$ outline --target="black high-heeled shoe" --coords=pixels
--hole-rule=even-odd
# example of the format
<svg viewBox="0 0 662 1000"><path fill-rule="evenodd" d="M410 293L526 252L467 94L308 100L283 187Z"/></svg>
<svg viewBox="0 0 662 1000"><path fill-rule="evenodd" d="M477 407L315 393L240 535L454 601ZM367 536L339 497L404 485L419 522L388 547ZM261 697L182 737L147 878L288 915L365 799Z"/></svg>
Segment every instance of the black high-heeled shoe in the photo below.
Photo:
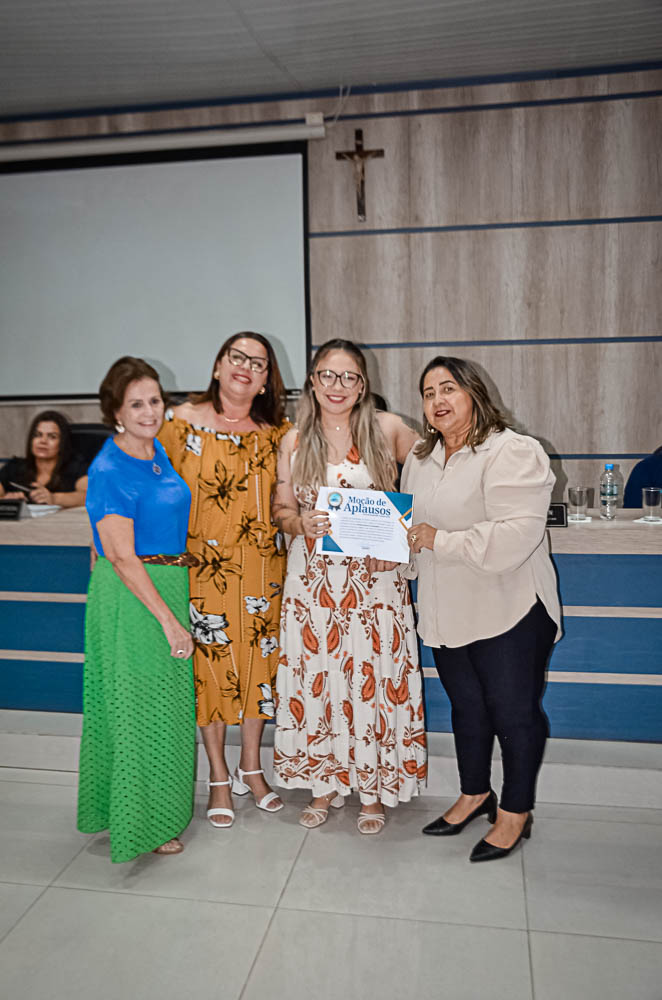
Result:
<svg viewBox="0 0 662 1000"><path fill-rule="evenodd" d="M490 844L484 839L478 842L474 847L469 858L471 862L478 862L494 860L508 856L520 843L524 839L530 839L533 822L533 815L529 813L520 834L512 845L507 848L503 848Z"/></svg>
<svg viewBox="0 0 662 1000"><path fill-rule="evenodd" d="M454 824L448 822L441 816L424 827L422 833L427 835L440 836L451 836L459 834L471 821L480 816L486 814L490 823L494 824L497 812L497 798L495 792L490 789L489 793L484 801L471 812L462 822Z"/></svg>

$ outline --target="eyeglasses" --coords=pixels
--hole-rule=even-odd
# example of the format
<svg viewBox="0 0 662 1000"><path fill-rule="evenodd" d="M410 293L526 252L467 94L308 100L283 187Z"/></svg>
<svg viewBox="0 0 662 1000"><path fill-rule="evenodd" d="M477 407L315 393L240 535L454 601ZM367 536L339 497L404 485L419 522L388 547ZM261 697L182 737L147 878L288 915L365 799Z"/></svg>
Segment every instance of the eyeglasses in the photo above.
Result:
<svg viewBox="0 0 662 1000"><path fill-rule="evenodd" d="M263 374L268 370L269 362L267 358L261 357L250 357L240 350L235 348L230 348L227 352L227 356L230 363L234 366L243 366L247 361L252 372Z"/></svg>
<svg viewBox="0 0 662 1000"><path fill-rule="evenodd" d="M339 373L327 369L323 370L317 370L314 374L322 387L327 388L333 387L338 380L345 389L355 389L361 383L363 383L363 376L358 373L347 371Z"/></svg>

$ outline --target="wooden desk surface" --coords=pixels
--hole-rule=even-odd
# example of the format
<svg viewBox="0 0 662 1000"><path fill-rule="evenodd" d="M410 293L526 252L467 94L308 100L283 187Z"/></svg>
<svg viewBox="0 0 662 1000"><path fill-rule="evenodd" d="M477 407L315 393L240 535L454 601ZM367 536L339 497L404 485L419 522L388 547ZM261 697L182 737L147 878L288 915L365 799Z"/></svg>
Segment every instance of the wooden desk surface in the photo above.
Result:
<svg viewBox="0 0 662 1000"><path fill-rule="evenodd" d="M552 553L587 554L653 554L662 555L662 524L634 524L635 519L642 516L642 510L621 510L612 522L601 520L597 511L588 511L594 520L587 523L569 523L568 528L552 528L548 530ZM35 518L26 519L15 522L0 522L0 545L69 546L89 546L91 542L91 531L85 508L74 508Z"/></svg>
<svg viewBox="0 0 662 1000"><path fill-rule="evenodd" d="M0 521L0 545L14 545L90 547L92 536L88 516L84 507L61 509L54 513L35 518L28 518L17 521Z"/></svg>
<svg viewBox="0 0 662 1000"><path fill-rule="evenodd" d="M588 514L593 518L591 522L577 523L569 522L567 528L548 528L551 552L561 554L617 554L662 555L662 523L654 524L635 524L635 520L643 516L642 509L619 509L616 518L611 521L601 520L598 510L589 510Z"/></svg>

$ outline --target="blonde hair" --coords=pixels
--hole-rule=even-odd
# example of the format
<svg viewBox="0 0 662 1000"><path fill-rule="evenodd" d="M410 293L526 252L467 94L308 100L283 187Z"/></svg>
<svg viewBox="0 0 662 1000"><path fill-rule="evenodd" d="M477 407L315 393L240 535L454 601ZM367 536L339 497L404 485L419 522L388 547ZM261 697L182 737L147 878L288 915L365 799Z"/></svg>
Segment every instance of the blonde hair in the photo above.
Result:
<svg viewBox="0 0 662 1000"><path fill-rule="evenodd" d="M296 423L299 433L297 450L292 470L293 483L318 488L327 483L328 445L322 429L320 408L313 391L312 380L314 372L327 355L335 351L343 351L350 355L356 363L363 379L362 390L350 416L350 427L353 443L370 474L373 485L378 489L391 490L394 486L397 470L395 462L379 424L371 394L365 359L359 348L351 341L336 339L327 342L318 349L310 364L297 411Z"/></svg>

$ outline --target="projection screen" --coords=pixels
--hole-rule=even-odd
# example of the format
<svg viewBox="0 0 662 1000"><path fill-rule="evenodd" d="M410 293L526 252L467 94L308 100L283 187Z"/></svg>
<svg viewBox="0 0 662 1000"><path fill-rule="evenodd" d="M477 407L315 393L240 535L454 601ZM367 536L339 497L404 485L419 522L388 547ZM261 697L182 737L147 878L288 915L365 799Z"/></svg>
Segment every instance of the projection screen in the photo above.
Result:
<svg viewBox="0 0 662 1000"><path fill-rule="evenodd" d="M301 150L258 155L210 156L208 151L188 159L34 169L0 173L0 329L3 345L0 369L0 397L76 396L96 393L100 380L112 361L126 353L146 358L160 371L166 389L185 391L207 386L216 350L227 336L242 329L263 332L274 344L287 389L300 387L305 373L306 347L304 156Z"/></svg>

